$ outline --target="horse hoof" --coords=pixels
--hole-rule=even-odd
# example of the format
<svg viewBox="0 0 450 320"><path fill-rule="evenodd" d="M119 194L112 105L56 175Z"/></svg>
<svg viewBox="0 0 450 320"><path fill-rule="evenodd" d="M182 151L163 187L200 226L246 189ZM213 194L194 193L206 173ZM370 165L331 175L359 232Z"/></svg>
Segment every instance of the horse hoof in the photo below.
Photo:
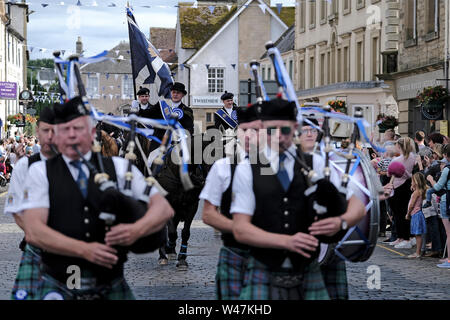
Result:
<svg viewBox="0 0 450 320"><path fill-rule="evenodd" d="M183 259L184 260L179 260L176 265L177 269L180 271L184 271L188 269L188 263Z"/></svg>
<svg viewBox="0 0 450 320"><path fill-rule="evenodd" d="M162 258L163 259L159 259L158 262L159 265L167 265L168 263L168 259Z"/></svg>
<svg viewBox="0 0 450 320"><path fill-rule="evenodd" d="M175 253L169 253L168 255L167 253L168 259L169 260L176 260L177 256L177 254Z"/></svg>

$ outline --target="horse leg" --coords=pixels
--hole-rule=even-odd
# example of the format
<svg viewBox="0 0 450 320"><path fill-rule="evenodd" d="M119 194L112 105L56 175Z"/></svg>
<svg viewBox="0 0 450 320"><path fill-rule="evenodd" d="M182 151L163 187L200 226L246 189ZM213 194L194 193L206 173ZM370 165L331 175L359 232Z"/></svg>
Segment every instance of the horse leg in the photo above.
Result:
<svg viewBox="0 0 450 320"><path fill-rule="evenodd" d="M177 227L180 221L179 217L175 214L174 218L171 219L168 223L168 242L166 248L165 248L168 255L169 260L175 260L176 258L176 249L177 231Z"/></svg>
<svg viewBox="0 0 450 320"><path fill-rule="evenodd" d="M188 267L188 263L186 262L188 241L190 237L190 229L195 212L194 213L194 214L189 215L189 219L185 220L182 232L182 241L179 254L178 257L178 261L176 266L181 270L186 270Z"/></svg>
<svg viewBox="0 0 450 320"><path fill-rule="evenodd" d="M167 265L168 263L168 259L166 255L166 246L164 243L159 249L159 255L158 264L161 265ZM165 232L167 232L168 226L167 228L167 224L164 228L165 228Z"/></svg>

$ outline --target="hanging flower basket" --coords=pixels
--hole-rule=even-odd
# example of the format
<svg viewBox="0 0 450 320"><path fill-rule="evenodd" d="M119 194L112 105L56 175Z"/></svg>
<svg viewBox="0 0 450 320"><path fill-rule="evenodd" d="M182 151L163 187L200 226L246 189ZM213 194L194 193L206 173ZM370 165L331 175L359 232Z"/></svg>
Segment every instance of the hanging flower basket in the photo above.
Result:
<svg viewBox="0 0 450 320"><path fill-rule="evenodd" d="M376 122L379 128L379 132L382 133L389 129L394 129L397 125L398 127L398 119L393 116L387 116L384 114L380 114L377 116L377 120Z"/></svg>
<svg viewBox="0 0 450 320"><path fill-rule="evenodd" d="M434 105L434 106L438 105L442 106L445 102L446 99L448 98L449 94L448 90L442 86L436 86L432 87L427 87L423 89L423 91L418 94L417 98L422 106L429 105Z"/></svg>
<svg viewBox="0 0 450 320"><path fill-rule="evenodd" d="M342 113L346 114L347 112L346 102L342 100L330 100L332 101L328 101L328 105L333 109L333 111Z"/></svg>

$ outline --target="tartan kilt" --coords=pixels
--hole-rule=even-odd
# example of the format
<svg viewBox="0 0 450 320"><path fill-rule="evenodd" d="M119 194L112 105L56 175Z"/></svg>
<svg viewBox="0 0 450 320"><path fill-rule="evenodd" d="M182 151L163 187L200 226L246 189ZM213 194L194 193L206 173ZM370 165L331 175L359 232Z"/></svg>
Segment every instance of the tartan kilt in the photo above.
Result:
<svg viewBox="0 0 450 320"><path fill-rule="evenodd" d="M223 246L220 250L216 276L215 278L216 286L216 300L238 300L241 292L244 276L246 264L249 253L245 250Z"/></svg>
<svg viewBox="0 0 450 320"><path fill-rule="evenodd" d="M269 300L270 296L270 275L271 273L265 265L251 256L248 259L247 267L244 278L244 282L240 297L241 300ZM305 268L304 275L304 288L305 300L328 300L330 299L321 274L319 265L317 261L313 261Z"/></svg>
<svg viewBox="0 0 450 320"><path fill-rule="evenodd" d="M83 293L83 290L72 290L68 289L66 285L60 282L54 278L47 274L43 273L41 279L37 294L38 300L44 300L49 293L51 295L55 293L61 295L64 300L75 300L73 292ZM104 297L105 300L136 300L131 290L123 276L112 281L111 286ZM60 299L50 299L48 296L46 300L62 300Z"/></svg>
<svg viewBox="0 0 450 320"><path fill-rule="evenodd" d="M325 265L320 266L323 278L331 300L348 300L349 297L348 292L348 288L346 272L346 265L344 260L340 260L336 262L333 261Z"/></svg>
<svg viewBox="0 0 450 320"><path fill-rule="evenodd" d="M32 300L36 299L37 290L39 285L40 277L41 250L31 245L27 244L23 252L19 266L18 272L15 280L11 295L11 300Z"/></svg>

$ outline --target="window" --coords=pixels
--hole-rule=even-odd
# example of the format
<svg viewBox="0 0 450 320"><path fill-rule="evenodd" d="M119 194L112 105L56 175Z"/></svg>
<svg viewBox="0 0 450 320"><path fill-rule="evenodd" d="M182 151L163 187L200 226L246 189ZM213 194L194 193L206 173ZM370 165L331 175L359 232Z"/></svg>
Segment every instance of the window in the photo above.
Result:
<svg viewBox="0 0 450 320"><path fill-rule="evenodd" d="M305 23L306 17L306 1L300 1L299 11L300 9L299 16L300 20L299 24L300 32L303 32L305 29L306 21Z"/></svg>
<svg viewBox="0 0 450 320"><path fill-rule="evenodd" d="M88 74L87 83L87 89L86 89L88 97L97 98L94 96L98 95L99 91L99 77L96 75L94 75Z"/></svg>
<svg viewBox="0 0 450 320"><path fill-rule="evenodd" d="M300 89L305 89L305 64L304 60L300 60L299 76L300 78L299 85L300 83Z"/></svg>
<svg viewBox="0 0 450 320"><path fill-rule="evenodd" d="M346 14L350 13L351 9L351 5L350 0L343 0L343 13Z"/></svg>
<svg viewBox="0 0 450 320"><path fill-rule="evenodd" d="M326 85L325 84L325 53L322 53L320 57L320 86Z"/></svg>
<svg viewBox="0 0 450 320"><path fill-rule="evenodd" d="M313 88L315 85L315 62L314 57L310 57L309 72L309 88Z"/></svg>
<svg viewBox="0 0 450 320"><path fill-rule="evenodd" d="M407 44L405 45L410 45L415 44L417 35L416 32L416 0L409 0L411 1L406 1L404 2L406 7L405 14L406 12L406 40Z"/></svg>
<svg viewBox="0 0 450 320"><path fill-rule="evenodd" d="M262 67L262 75L261 76L262 80L266 80L266 71L265 67Z"/></svg>
<svg viewBox="0 0 450 320"><path fill-rule="evenodd" d="M364 65L363 56L363 45L362 41L358 42L357 41L356 54L356 81L363 81L363 69Z"/></svg>
<svg viewBox="0 0 450 320"><path fill-rule="evenodd" d="M206 115L206 122L211 122L212 120L212 114L209 112L207 112Z"/></svg>
<svg viewBox="0 0 450 320"><path fill-rule="evenodd" d="M342 51L340 47L337 51L337 82L342 82L343 77L342 70Z"/></svg>
<svg viewBox="0 0 450 320"><path fill-rule="evenodd" d="M337 0L332 0L331 3L331 14L337 15L339 11L337 10L339 9L338 4L339 1Z"/></svg>
<svg viewBox="0 0 450 320"><path fill-rule="evenodd" d="M334 46L331 49L331 62L329 65L329 67L331 72L330 76L330 83L335 83L336 81L336 50Z"/></svg>
<svg viewBox="0 0 450 320"><path fill-rule="evenodd" d="M329 51L327 54L327 84L330 84L331 82L331 54Z"/></svg>
<svg viewBox="0 0 450 320"><path fill-rule="evenodd" d="M309 23L309 27L310 29L315 28L316 20L316 1L310 1L310 8L309 19L310 19Z"/></svg>
<svg viewBox="0 0 450 320"><path fill-rule="evenodd" d="M18 48L17 53L17 63L20 68L21 62L21 58L20 60L21 56L21 52L20 48Z"/></svg>
<svg viewBox="0 0 450 320"><path fill-rule="evenodd" d="M271 80L271 67L268 67L267 72L267 80Z"/></svg>
<svg viewBox="0 0 450 320"><path fill-rule="evenodd" d="M122 79L122 96L126 99L132 99L134 94L133 81L132 76L130 75L124 75Z"/></svg>
<svg viewBox="0 0 450 320"><path fill-rule="evenodd" d="M438 33L438 0L427 0L426 7L426 33Z"/></svg>
<svg viewBox="0 0 450 320"><path fill-rule="evenodd" d="M365 4L365 0L356 0L356 8L359 9L364 8Z"/></svg>
<svg viewBox="0 0 450 320"><path fill-rule="evenodd" d="M376 76L375 75L379 73L379 55L378 46L379 46L377 37L376 37L372 39L372 80L376 80Z"/></svg>
<svg viewBox="0 0 450 320"><path fill-rule="evenodd" d="M289 62L289 75L292 80L293 77L293 62L291 59Z"/></svg>
<svg viewBox="0 0 450 320"><path fill-rule="evenodd" d="M220 93L224 91L224 68L209 68L208 71L208 92L213 93Z"/></svg>
<svg viewBox="0 0 450 320"><path fill-rule="evenodd" d="M344 69L343 74L344 77L343 80L345 82L349 81L349 47L347 46L348 47L344 47L344 54L343 59L344 57L343 66Z"/></svg>
<svg viewBox="0 0 450 320"><path fill-rule="evenodd" d="M321 24L326 23L327 11L327 1L320 1L320 22Z"/></svg>

